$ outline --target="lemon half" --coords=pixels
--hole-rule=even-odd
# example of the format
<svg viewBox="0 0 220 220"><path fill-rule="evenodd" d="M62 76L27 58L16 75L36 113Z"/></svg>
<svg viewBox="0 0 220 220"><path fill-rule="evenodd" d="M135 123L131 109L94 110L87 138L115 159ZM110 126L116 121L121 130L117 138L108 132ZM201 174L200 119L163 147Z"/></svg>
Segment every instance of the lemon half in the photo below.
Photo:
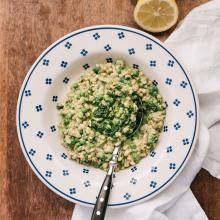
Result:
<svg viewBox="0 0 220 220"><path fill-rule="evenodd" d="M134 18L137 24L144 29L151 32L160 32L165 31L172 27L177 21L179 12L178 13L178 8L176 3L175 0L139 0L135 8L134 13Z"/></svg>

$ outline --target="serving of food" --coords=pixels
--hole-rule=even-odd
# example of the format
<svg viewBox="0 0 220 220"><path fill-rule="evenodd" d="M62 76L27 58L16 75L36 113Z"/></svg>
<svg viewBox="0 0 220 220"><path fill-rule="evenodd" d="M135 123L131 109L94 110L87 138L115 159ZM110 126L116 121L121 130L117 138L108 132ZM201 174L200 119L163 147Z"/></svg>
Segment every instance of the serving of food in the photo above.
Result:
<svg viewBox="0 0 220 220"><path fill-rule="evenodd" d="M136 164L145 157L154 149L163 126L166 113L165 110L165 104L162 97L159 93L158 88L145 76L143 72L126 66L125 62L121 60L117 60L113 63L101 64L96 64L93 69L84 74L79 81L75 83L71 86L71 90L65 100L57 106L60 116L60 122L59 127L62 138L63 145L69 149L70 158L82 164L89 165L106 170L111 159L114 146L123 142L120 151L120 155L118 159L118 165L116 170L120 170ZM142 98L144 114L144 119L140 130L131 138L127 140L127 136L133 131L136 120L137 106L134 93L136 93Z"/></svg>
<svg viewBox="0 0 220 220"><path fill-rule="evenodd" d="M198 102L190 79L184 68L171 52L167 49L165 45L150 35L136 29L122 26L105 25L85 28L66 35L46 49L33 65L25 78L19 95L17 107L17 130L21 148L31 168L43 183L57 194L70 201L88 206L94 206L107 170L113 166L111 162L119 163L112 177L114 186L112 187L108 205L112 207L122 207L135 204L151 198L163 190L178 176L188 160L194 148L197 135L199 117L198 112ZM110 159L117 154L117 160ZM143 3L148 4L148 0L141 3L144 8Z"/></svg>

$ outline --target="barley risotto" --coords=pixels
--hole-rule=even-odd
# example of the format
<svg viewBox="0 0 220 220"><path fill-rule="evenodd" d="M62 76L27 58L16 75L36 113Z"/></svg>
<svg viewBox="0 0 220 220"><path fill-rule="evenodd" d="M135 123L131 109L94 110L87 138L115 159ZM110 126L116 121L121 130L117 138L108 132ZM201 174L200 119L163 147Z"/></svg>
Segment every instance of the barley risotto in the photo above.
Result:
<svg viewBox="0 0 220 220"><path fill-rule="evenodd" d="M147 156L155 147L162 129L166 114L166 106L156 86L146 77L142 71L128 67L123 60L116 60L114 63L96 64L93 69L87 72L81 77L79 81L73 84L70 91L65 100L57 105L60 117L59 128L63 144L69 151L70 158L82 164L89 165L105 170L108 168L108 163L111 159L113 150L115 145L121 144L121 148L116 171L121 170L136 164L143 158ZM127 138L134 128L136 121L136 115L138 108L136 102L136 93L141 97L143 103L144 117L142 124L138 132L134 134L131 138Z"/></svg>

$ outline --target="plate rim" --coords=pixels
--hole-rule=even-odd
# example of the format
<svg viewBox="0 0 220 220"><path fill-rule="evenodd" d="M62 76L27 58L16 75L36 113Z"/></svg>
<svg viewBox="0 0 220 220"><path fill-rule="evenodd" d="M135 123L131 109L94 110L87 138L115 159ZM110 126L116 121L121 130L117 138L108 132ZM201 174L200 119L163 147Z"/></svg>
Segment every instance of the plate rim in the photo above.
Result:
<svg viewBox="0 0 220 220"><path fill-rule="evenodd" d="M115 208L129 206L148 200L155 196L168 187L177 177L181 172L185 166L191 155L195 146L198 134L199 122L199 105L197 93L195 91L195 87L192 81L189 73L186 69L184 65L179 63L180 59L162 42L153 36L149 34L138 29L120 25L96 25L94 26L89 26L85 28L79 29L63 36L53 43L43 51L40 55L32 65L26 75L21 86L17 102L16 117L16 124L18 137L20 146L25 157L29 165L39 179L50 189L61 197L73 202L86 206L93 206L94 203L87 202L73 197L63 192L49 182L40 172L34 164L29 155L25 146L21 131L20 110L22 102L22 98L24 93L25 88L32 74L37 66L44 57L56 46L69 38L82 33L95 30L111 29L123 31L127 31L132 33L140 35L146 38L151 40L161 47L176 61L188 80L193 96L195 108L195 125L194 132L191 144L187 153L184 159L181 164L173 175L164 183L160 187L156 189L152 192L139 198L132 201L128 201L123 203L110 204L109 207L113 207Z"/></svg>

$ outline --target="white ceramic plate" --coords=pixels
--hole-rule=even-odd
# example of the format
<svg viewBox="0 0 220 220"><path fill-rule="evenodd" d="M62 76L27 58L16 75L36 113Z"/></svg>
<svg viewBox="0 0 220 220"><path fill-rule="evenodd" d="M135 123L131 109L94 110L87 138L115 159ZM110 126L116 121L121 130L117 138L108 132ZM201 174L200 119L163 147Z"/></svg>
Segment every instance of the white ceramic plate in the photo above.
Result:
<svg viewBox="0 0 220 220"><path fill-rule="evenodd" d="M110 198L109 205L113 207L132 205L138 202L151 198L163 190L173 181L183 168L192 152L195 142L198 125L198 102L192 85L188 75L180 63L164 45L153 37L139 30L122 26L111 26L96 26L83 29L69 34L60 39L45 50L32 66L25 79L19 95L17 109L17 129L22 150L30 166L43 183L59 195L73 202L85 205L93 205L105 175L105 172L95 168L82 165L68 159L66 149L61 146L57 127L58 123L58 116L56 108L56 104L65 97L71 85L79 76L82 72L97 63L110 62L114 59L121 58L125 60L129 66L142 69L150 79L154 80L168 105L164 128L156 148L150 155L135 166L119 172L115 174L114 183Z"/></svg>

